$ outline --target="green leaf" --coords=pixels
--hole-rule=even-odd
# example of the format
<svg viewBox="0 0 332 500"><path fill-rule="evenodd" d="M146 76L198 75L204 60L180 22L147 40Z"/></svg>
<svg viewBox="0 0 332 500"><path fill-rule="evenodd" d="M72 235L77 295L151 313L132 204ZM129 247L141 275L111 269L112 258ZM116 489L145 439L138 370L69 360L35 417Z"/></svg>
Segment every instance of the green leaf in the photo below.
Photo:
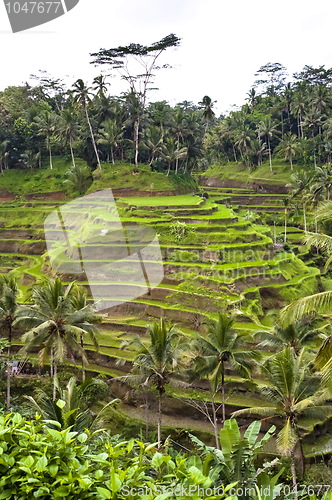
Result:
<svg viewBox="0 0 332 500"><path fill-rule="evenodd" d="M36 465L35 467L38 472L42 472L46 469L48 462L47 457L44 455L40 457L36 463Z"/></svg>
<svg viewBox="0 0 332 500"><path fill-rule="evenodd" d="M97 491L102 499L106 499L110 500L112 497L112 492L102 487L96 487Z"/></svg>
<svg viewBox="0 0 332 500"><path fill-rule="evenodd" d="M49 466L48 469L51 476L54 477L57 475L59 468L57 465L53 464Z"/></svg>
<svg viewBox="0 0 332 500"><path fill-rule="evenodd" d="M244 434L244 436L248 441L248 442L251 448L255 443L259 434L261 426L261 422L257 421L253 421L250 425Z"/></svg>

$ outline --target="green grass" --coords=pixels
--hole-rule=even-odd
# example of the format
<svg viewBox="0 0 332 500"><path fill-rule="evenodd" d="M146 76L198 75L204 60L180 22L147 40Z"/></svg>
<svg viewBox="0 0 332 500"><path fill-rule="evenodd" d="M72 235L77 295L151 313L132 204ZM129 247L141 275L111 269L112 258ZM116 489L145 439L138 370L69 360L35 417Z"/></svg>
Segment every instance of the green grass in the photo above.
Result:
<svg viewBox="0 0 332 500"><path fill-rule="evenodd" d="M211 165L204 174L205 177L216 177L222 180L233 180L244 183L254 182L258 184L260 182L264 184L279 185L286 186L290 181L291 170L288 163L279 159L273 160L273 171L271 174L268 161L262 164L262 165L252 172L241 164L233 162L228 163L224 165Z"/></svg>
<svg viewBox="0 0 332 500"><path fill-rule="evenodd" d="M188 194L187 195L171 196L162 196L140 197L119 197L118 201L126 203L127 205L131 205L151 207L164 206L185 207L186 205L199 206L202 202L202 197Z"/></svg>
<svg viewBox="0 0 332 500"><path fill-rule="evenodd" d="M45 164L44 168L30 171L18 169L14 169L6 170L4 175L0 180L0 189L4 189L13 194L19 196L29 195L35 193L49 193L57 191L64 191L64 186L63 181L67 178L66 173L72 165L71 160L60 157L54 157L53 162L53 170L50 170ZM87 165L84 160L76 159L77 164Z"/></svg>
<svg viewBox="0 0 332 500"><path fill-rule="evenodd" d="M152 172L150 167L146 165L139 165L137 169L132 165L124 163L116 163L115 165L103 163L102 166L101 171L95 171L94 180L87 193L92 193L100 190L112 188L113 189L135 188L143 191L149 191L152 193L155 191L176 191L176 185L172 177L166 177L164 174L156 172ZM139 173L135 173L136 169Z"/></svg>

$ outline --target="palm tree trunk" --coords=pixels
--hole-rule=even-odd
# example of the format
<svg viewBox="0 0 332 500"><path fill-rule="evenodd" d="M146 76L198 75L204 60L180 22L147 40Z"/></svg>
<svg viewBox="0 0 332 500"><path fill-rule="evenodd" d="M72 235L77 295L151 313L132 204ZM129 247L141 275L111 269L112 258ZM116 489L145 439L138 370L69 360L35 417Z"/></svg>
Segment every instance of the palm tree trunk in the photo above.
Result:
<svg viewBox="0 0 332 500"><path fill-rule="evenodd" d="M236 150L234 146L234 144L232 144L234 159L234 161L237 162L237 159Z"/></svg>
<svg viewBox="0 0 332 500"><path fill-rule="evenodd" d="M8 333L8 342L9 342L7 354L7 377L6 398L6 408L8 412L10 410L11 402L11 365L10 361L11 353L12 331L11 324L10 326L9 324Z"/></svg>
<svg viewBox="0 0 332 500"><path fill-rule="evenodd" d="M72 142L72 138L70 136L70 149L71 153L72 161L74 168L76 168L75 160L73 150Z"/></svg>
<svg viewBox="0 0 332 500"><path fill-rule="evenodd" d="M149 426L149 395L148 391L146 391L145 398L145 417L146 425L145 430L146 434L145 436L146 440L148 440Z"/></svg>
<svg viewBox="0 0 332 500"><path fill-rule="evenodd" d="M86 105L85 108L85 112L87 121L89 128L92 141L94 150L99 168L101 168L100 160L99 157L95 140L92 127L89 116L88 111Z"/></svg>
<svg viewBox="0 0 332 500"><path fill-rule="evenodd" d="M303 213L304 225L304 229L305 233L307 231L307 227L306 212L306 207L304 202L303 204Z"/></svg>
<svg viewBox="0 0 332 500"><path fill-rule="evenodd" d="M51 146L50 142L50 138L48 141L49 153L50 165L50 169L53 169L52 154Z"/></svg>
<svg viewBox="0 0 332 500"><path fill-rule="evenodd" d="M158 436L157 434L158 446L159 449L161 445L161 435L162 417L162 394L159 390L158 405L158 425L157 430Z"/></svg>
<svg viewBox="0 0 332 500"><path fill-rule="evenodd" d="M57 400L56 399L56 395L57 381L57 365L55 359L53 359L53 401Z"/></svg>
<svg viewBox="0 0 332 500"><path fill-rule="evenodd" d="M111 144L111 159L113 166L115 162L114 160L114 156L113 147Z"/></svg>
<svg viewBox="0 0 332 500"><path fill-rule="evenodd" d="M85 370L83 356L82 354L82 382L86 381L85 380ZM80 337L80 341L82 350L83 353L84 348L83 335L81 335Z"/></svg>
<svg viewBox="0 0 332 500"><path fill-rule="evenodd" d="M213 423L216 447L219 451L220 447L218 431L218 426L216 410L215 404L214 397L212 397L212 407Z"/></svg>
<svg viewBox="0 0 332 500"><path fill-rule="evenodd" d="M271 149L269 136L267 136L268 143L269 157L270 170L271 174L273 172L272 167L272 160Z"/></svg>
<svg viewBox="0 0 332 500"><path fill-rule="evenodd" d="M224 423L226 419L225 410L225 381L224 364L222 367L222 377L221 386L222 404L222 419L223 423Z"/></svg>
<svg viewBox="0 0 332 500"><path fill-rule="evenodd" d="M295 457L294 448L291 453L291 471L292 475L293 491L295 494L294 499L296 500L298 499L297 490L297 481L296 470L295 461Z"/></svg>
<svg viewBox="0 0 332 500"><path fill-rule="evenodd" d="M134 133L135 151L135 165L137 168L138 164L139 144L139 119L136 119L134 123Z"/></svg>
<svg viewBox="0 0 332 500"><path fill-rule="evenodd" d="M289 159L290 163L291 171L293 171L293 166L292 157L291 154Z"/></svg>

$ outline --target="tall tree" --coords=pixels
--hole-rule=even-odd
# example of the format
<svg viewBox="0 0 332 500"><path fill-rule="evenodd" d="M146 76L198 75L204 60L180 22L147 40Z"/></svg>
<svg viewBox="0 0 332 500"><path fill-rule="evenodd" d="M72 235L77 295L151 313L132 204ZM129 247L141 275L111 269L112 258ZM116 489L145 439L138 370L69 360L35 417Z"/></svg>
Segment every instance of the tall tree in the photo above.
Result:
<svg viewBox="0 0 332 500"><path fill-rule="evenodd" d="M300 419L307 416L325 419L331 412L331 406L324 403L328 397L328 393L322 385L318 375L312 375L310 368L310 358L304 349L297 356L290 347L269 358L262 367L262 371L269 384L259 388L265 400L270 402L270 406L254 407L233 412L232 417L239 417L245 415L260 415L266 418L279 417L282 422L282 427L278 434L277 445L281 453L291 457L291 466L292 478L296 499L297 497L297 481L295 451L297 447L301 450L303 464L303 456L299 423Z"/></svg>
<svg viewBox="0 0 332 500"><path fill-rule="evenodd" d="M138 132L140 124L140 116L144 114L147 102L148 91L151 90L154 78L154 72L161 67L156 64L163 52L170 48L179 46L181 40L174 34L170 34L159 41L148 45L143 45L135 43L110 49L102 49L96 53L92 53L93 60L92 63L98 65L109 65L114 69L118 70L121 76L129 85L130 90L129 95L132 95L137 101L137 106L140 110L136 120L135 126L134 141L138 141ZM138 146L135 142L136 146L135 163L137 167L138 164ZM166 68L170 66L165 64L160 68Z"/></svg>
<svg viewBox="0 0 332 500"><path fill-rule="evenodd" d="M53 169L52 152L52 145L51 141L54 136L56 131L57 121L57 116L47 111L46 111L39 117L38 124L39 128L38 130L38 134L46 137L47 146L49 153L49 157L50 169Z"/></svg>
<svg viewBox="0 0 332 500"><path fill-rule="evenodd" d="M81 336L89 335L97 349L98 345L96 338L96 329L93 323L98 322L98 318L87 306L76 310L77 297L76 286L74 282L65 288L58 277L55 281L50 278L46 284L34 287L31 299L31 305L22 305L17 312L15 324L29 329L22 338L24 344L23 352L28 352L31 348L39 347L39 354L42 365L47 358L50 358L51 372L54 378L53 391L53 398L56 399L57 379L57 364L69 358L75 362L77 357L87 363L87 358L84 349L81 345Z"/></svg>
<svg viewBox="0 0 332 500"><path fill-rule="evenodd" d="M270 170L271 174L273 172L272 165L272 159L271 140L272 136L277 133L277 123L272 120L270 116L267 116L260 121L258 129L259 129L259 136L265 136L267 140L268 149L269 157Z"/></svg>
<svg viewBox="0 0 332 500"><path fill-rule="evenodd" d="M58 126L58 131L60 135L64 138L65 143L69 143L70 150L72 159L72 164L74 168L76 167L74 154L73 149L73 142L77 139L78 135L77 124L77 118L71 109L64 109L61 114Z"/></svg>
<svg viewBox="0 0 332 500"><path fill-rule="evenodd" d="M73 101L81 106L82 109L85 114L90 133L94 151L97 161L98 167L101 168L100 160L93 131L88 111L88 105L91 100L90 94L90 90L84 83L82 79L78 79L74 84L72 89Z"/></svg>
<svg viewBox="0 0 332 500"><path fill-rule="evenodd" d="M297 137L289 132L287 132L281 140L276 149L279 153L283 155L285 159L289 161L292 172L293 170L293 159L296 154L298 150Z"/></svg>
<svg viewBox="0 0 332 500"><path fill-rule="evenodd" d="M250 374L253 367L253 361L259 358L259 353L251 350L245 345L249 338L242 333L237 332L234 328L234 319L221 312L216 320L211 320L208 322L207 335L196 338L193 344L194 349L197 353L195 360L195 365L197 369L197 374L201 376L207 376L211 381L214 393L220 388L222 401L222 419L224 423L226 418L225 403L225 379L226 367L228 366L245 379L250 379Z"/></svg>
<svg viewBox="0 0 332 500"><path fill-rule="evenodd" d="M99 130L99 134L98 143L106 145L109 149L109 154L113 165L115 163L114 156L114 149L118 147L119 142L122 138L123 134L123 127L119 126L115 120L110 119L102 123L102 127Z"/></svg>
<svg viewBox="0 0 332 500"><path fill-rule="evenodd" d="M199 106L200 106L203 112L203 116L205 123L205 133L207 133L208 128L211 123L215 120L215 112L213 111L213 107L216 101L212 101L212 100L208 95L204 96L201 102L199 102Z"/></svg>
<svg viewBox="0 0 332 500"><path fill-rule="evenodd" d="M160 321L150 325L147 330L148 339L148 343L144 342L139 338L130 343L135 346L138 352L133 361L133 374L138 375L140 380L143 385L150 386L155 386L158 393L158 446L161 446L162 406L162 398L165 393L167 384L169 383L171 375L176 371L185 349L188 347L185 337L173 326L169 326L162 317Z"/></svg>
<svg viewBox="0 0 332 500"><path fill-rule="evenodd" d="M0 327L2 332L6 334L8 338L7 359L7 379L6 402L7 411L10 409L11 401L11 349L13 326L16 316L18 305L17 300L19 291L17 281L13 275L0 275Z"/></svg>

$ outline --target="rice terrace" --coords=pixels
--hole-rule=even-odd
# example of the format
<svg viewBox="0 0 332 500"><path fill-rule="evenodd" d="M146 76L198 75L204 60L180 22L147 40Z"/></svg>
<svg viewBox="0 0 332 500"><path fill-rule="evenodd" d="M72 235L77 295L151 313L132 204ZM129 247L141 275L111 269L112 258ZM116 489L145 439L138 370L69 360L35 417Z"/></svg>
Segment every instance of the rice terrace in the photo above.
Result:
<svg viewBox="0 0 332 500"><path fill-rule="evenodd" d="M89 87L80 78L68 89L62 81L41 72L33 85L11 86L0 92L0 309L1 338L0 499L53 498L86 499L163 498L294 499L331 499L332 407L331 255L332 215L332 69L305 66L290 82L284 79L285 68L277 62L260 67L258 84L248 91L246 102L226 116L216 116L213 99L204 95L199 103L182 102L172 106L165 101L148 102L147 95L158 56L181 43L173 34L150 46L130 45L90 54L96 66L118 67L124 73L130 90L116 97L110 94L106 77L100 74ZM128 74L128 61L137 56L145 63L145 79L139 88L140 77Z"/></svg>

